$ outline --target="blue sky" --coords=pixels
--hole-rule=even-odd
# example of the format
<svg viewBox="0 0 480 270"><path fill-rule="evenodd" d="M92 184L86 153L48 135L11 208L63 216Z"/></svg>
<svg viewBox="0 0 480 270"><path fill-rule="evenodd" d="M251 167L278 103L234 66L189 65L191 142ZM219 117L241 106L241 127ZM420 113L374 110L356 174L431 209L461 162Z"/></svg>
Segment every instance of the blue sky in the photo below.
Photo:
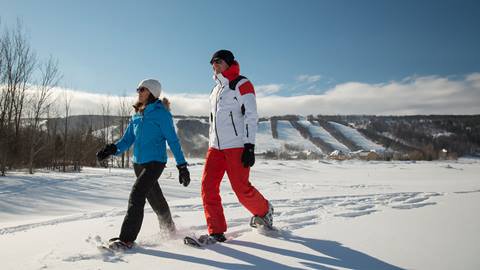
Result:
<svg viewBox="0 0 480 270"><path fill-rule="evenodd" d="M58 59L64 77L62 84L67 87L90 92L118 95L133 92L139 80L148 77L158 78L168 93L208 93L213 85L209 60L215 50L225 48L232 50L240 63L242 73L259 86L272 85L276 95L287 96L323 93L336 85L349 82L359 82L371 84L400 81L407 77L432 75L453 78L480 71L480 1L308 1L193 1L0 1L0 15L2 26L14 26L18 17L22 20L32 46L40 57L52 55Z"/></svg>

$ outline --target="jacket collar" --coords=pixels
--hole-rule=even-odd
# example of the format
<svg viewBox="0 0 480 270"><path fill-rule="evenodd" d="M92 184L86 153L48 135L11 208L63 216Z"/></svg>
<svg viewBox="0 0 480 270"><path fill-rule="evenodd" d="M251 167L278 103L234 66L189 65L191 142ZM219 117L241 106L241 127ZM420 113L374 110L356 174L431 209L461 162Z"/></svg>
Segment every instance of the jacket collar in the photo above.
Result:
<svg viewBox="0 0 480 270"><path fill-rule="evenodd" d="M154 110L155 110L155 108L159 107L159 108L163 106L162 102L159 100L157 100L153 102L148 104L147 105L144 110L143 113L144 114L148 113Z"/></svg>
<svg viewBox="0 0 480 270"><path fill-rule="evenodd" d="M213 79L218 82L219 82L224 85L225 84L233 80L238 77L240 73L240 69L239 64L237 61L234 61L232 65L226 70L220 74L215 74L213 75Z"/></svg>
<svg viewBox="0 0 480 270"><path fill-rule="evenodd" d="M239 76L240 72L240 68L238 62L236 61L234 61L230 67L221 74L228 79L230 81L234 80L235 78Z"/></svg>

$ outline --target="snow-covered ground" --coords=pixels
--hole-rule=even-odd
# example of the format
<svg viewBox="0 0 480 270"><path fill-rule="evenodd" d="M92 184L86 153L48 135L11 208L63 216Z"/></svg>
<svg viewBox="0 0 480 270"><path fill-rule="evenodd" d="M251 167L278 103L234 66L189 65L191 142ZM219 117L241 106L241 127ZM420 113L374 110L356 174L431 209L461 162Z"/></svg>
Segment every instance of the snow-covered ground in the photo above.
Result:
<svg viewBox="0 0 480 270"><path fill-rule="evenodd" d="M248 226L250 214L239 204L227 181L221 186L224 209L229 226L227 234L229 241L202 249L189 248L182 243L183 235L204 233L206 229L200 195L200 179L203 159L191 160L192 184L186 188L178 184L176 166L167 167L159 182L170 205L178 230L178 234L168 239L159 232L155 215L147 205L144 223L135 248L125 253L111 254L102 253L96 247L98 240L117 236L124 216L129 192L134 179L133 171L129 169L86 168L80 173L63 173L39 172L32 176L19 172L0 178L0 217L1 269L233 269L468 269L480 269L479 245L480 239L480 161L471 159L437 162L368 162L348 160L343 162L309 161L275 161L258 159L251 172L251 181L275 206L274 224L279 231L265 234L255 231Z"/></svg>
<svg viewBox="0 0 480 270"><path fill-rule="evenodd" d="M287 144L295 147L302 151L305 150L314 152L318 153L322 153L321 149L315 145L309 140L304 138L296 128L294 128L290 122L286 120L279 120L277 123L278 140L282 141L282 144L285 145Z"/></svg>
<svg viewBox="0 0 480 270"><path fill-rule="evenodd" d="M382 152L386 149L384 147L368 139L355 129L335 122L330 121L329 124L330 124L337 130L341 133L348 139L356 145L363 149L364 150L369 151L373 150L378 152Z"/></svg>
<svg viewBox="0 0 480 270"><path fill-rule="evenodd" d="M341 152L345 153L349 153L350 149L346 146L340 142L321 126L312 124L310 121L304 120L299 120L298 123L304 127L308 129L312 137L321 139L324 142L329 145L335 150L341 151Z"/></svg>

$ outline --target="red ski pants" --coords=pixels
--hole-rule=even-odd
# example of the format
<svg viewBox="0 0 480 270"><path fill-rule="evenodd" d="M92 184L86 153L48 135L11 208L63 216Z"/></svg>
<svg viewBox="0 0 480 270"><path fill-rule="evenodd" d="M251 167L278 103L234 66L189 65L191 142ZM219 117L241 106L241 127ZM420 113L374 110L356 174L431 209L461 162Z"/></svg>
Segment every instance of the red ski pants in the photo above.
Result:
<svg viewBox="0 0 480 270"><path fill-rule="evenodd" d="M241 159L243 148L236 148L221 150L213 148L209 148L206 155L206 161L202 178L202 197L205 215L209 234L216 233L222 233L226 231L227 227L220 196L220 184L226 171L233 190L242 205L254 215L264 216L268 211L268 202L256 188L252 186L249 180L249 176L250 168L244 168Z"/></svg>

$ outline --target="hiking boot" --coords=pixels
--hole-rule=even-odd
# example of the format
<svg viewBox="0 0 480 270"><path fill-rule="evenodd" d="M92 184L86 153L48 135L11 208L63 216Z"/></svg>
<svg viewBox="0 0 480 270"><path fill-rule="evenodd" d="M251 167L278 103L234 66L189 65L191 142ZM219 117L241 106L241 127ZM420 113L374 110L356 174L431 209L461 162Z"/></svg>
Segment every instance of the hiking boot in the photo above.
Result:
<svg viewBox="0 0 480 270"><path fill-rule="evenodd" d="M202 245L206 245L213 244L217 242L224 242L227 240L224 234L222 233L215 233L208 235L209 234L202 235L198 238L198 242L202 244Z"/></svg>
<svg viewBox="0 0 480 270"><path fill-rule="evenodd" d="M272 228L273 226L273 219L274 209L270 202L268 202L268 212L261 218L264 220L268 227Z"/></svg>
<svg viewBox="0 0 480 270"><path fill-rule="evenodd" d="M121 240L119 239L121 238L113 238L109 240L109 242L108 247L113 250L126 250L130 249L134 246L134 242L125 242Z"/></svg>
<svg viewBox="0 0 480 270"><path fill-rule="evenodd" d="M225 242L227 240L224 234L225 233L213 233L215 234L210 234L210 237L214 238L217 242Z"/></svg>

